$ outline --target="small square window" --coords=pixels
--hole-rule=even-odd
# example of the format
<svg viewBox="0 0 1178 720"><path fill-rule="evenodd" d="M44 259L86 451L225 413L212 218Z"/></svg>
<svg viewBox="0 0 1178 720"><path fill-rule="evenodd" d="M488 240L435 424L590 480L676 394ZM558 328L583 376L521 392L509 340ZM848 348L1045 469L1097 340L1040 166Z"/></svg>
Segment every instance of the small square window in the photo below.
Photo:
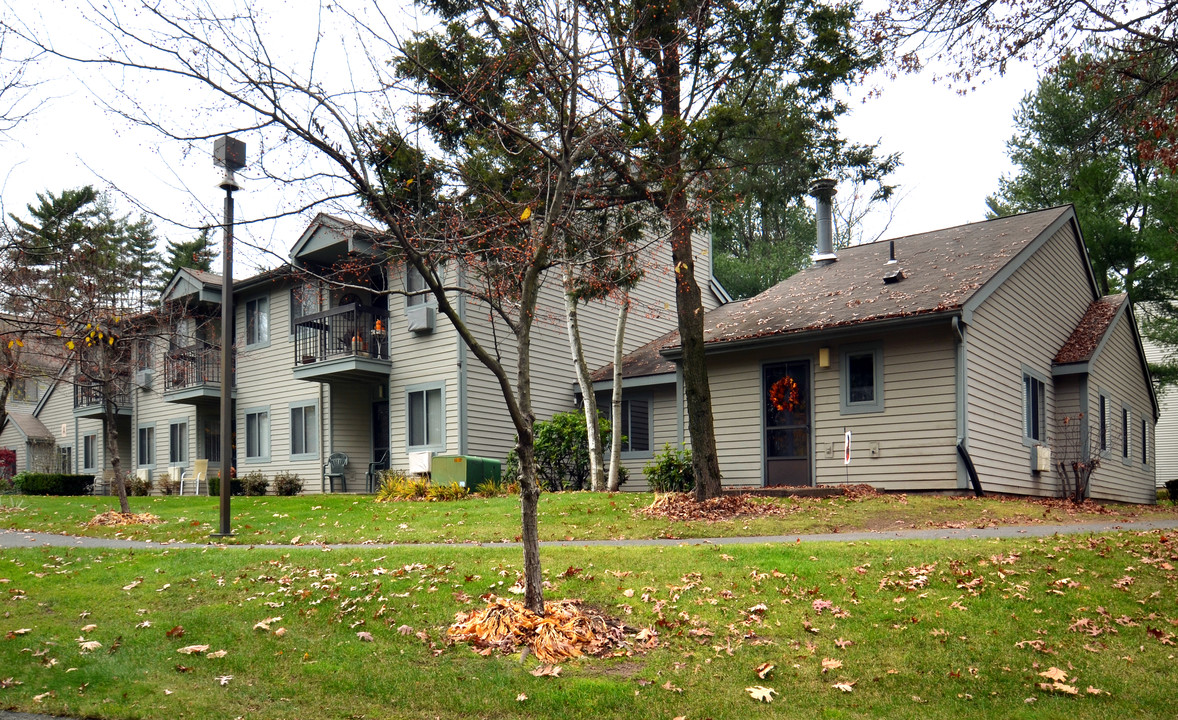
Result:
<svg viewBox="0 0 1178 720"><path fill-rule="evenodd" d="M883 375L883 350L881 344L848 348L842 352L840 391L840 413L845 414L852 414L882 412L884 408Z"/></svg>
<svg viewBox="0 0 1178 720"><path fill-rule="evenodd" d="M432 299L430 294L427 294L428 286L424 278L418 270L411 265L406 264L405 274L406 298L406 306L425 305Z"/></svg>

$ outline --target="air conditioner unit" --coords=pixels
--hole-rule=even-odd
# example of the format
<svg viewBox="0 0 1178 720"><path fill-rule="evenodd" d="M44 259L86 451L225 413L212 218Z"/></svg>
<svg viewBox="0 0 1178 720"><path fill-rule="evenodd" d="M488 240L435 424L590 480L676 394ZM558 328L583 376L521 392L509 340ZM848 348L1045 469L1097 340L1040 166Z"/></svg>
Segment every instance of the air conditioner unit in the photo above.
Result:
<svg viewBox="0 0 1178 720"><path fill-rule="evenodd" d="M431 473L432 459L434 455L433 451L408 452L409 474L414 475L422 475Z"/></svg>
<svg viewBox="0 0 1178 720"><path fill-rule="evenodd" d="M181 480L183 472L183 468L179 467L168 467L169 481L177 483Z"/></svg>
<svg viewBox="0 0 1178 720"><path fill-rule="evenodd" d="M1052 469L1051 448L1040 445L1032 446L1032 469L1036 472L1050 472Z"/></svg>
<svg viewBox="0 0 1178 720"><path fill-rule="evenodd" d="M434 330L436 322L436 308L429 305L415 305L406 309L407 326L410 331L421 334L429 333Z"/></svg>
<svg viewBox="0 0 1178 720"><path fill-rule="evenodd" d="M140 388L145 389L149 389L151 388L154 376L154 371L151 369L140 369L135 374L135 384Z"/></svg>
<svg viewBox="0 0 1178 720"><path fill-rule="evenodd" d="M151 480L151 469L138 469L134 472L137 479L143 482L147 482Z"/></svg>

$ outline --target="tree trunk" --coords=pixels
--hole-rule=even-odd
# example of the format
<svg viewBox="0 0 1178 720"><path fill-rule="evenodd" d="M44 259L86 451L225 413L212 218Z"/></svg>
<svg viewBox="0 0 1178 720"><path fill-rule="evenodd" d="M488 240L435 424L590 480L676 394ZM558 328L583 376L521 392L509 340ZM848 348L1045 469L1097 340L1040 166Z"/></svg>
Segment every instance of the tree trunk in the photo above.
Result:
<svg viewBox="0 0 1178 720"><path fill-rule="evenodd" d="M584 351L579 325L578 302L573 292L573 276L571 267L567 262L564 267L564 297L569 344L575 370L584 401L583 404L586 421L589 458L589 485L591 490L598 492L604 490L604 482L600 426L597 405L592 383L585 360Z"/></svg>
<svg viewBox="0 0 1178 720"><path fill-rule="evenodd" d="M539 293L539 273L536 262L525 274L521 296L521 310L517 333L518 368L516 392L519 410L523 420L522 427L517 426L517 451L520 465L521 531L524 559L525 594L524 605L539 616L544 614L542 578L538 532L538 503L540 491L536 475L534 440L534 425L535 417L531 402L530 349L530 333Z"/></svg>
<svg viewBox="0 0 1178 720"><path fill-rule="evenodd" d="M109 459L119 500L120 512L125 513L131 512L127 496L125 480L121 467L121 459L118 448L118 433L115 408L112 392L114 392L113 383L107 381L104 385L104 412L103 416L104 430L104 439L106 446L106 454Z"/></svg>
<svg viewBox="0 0 1178 720"><path fill-rule="evenodd" d="M621 418L622 400L622 360L625 329L630 307L629 291L625 291L619 309L613 353L613 380L611 398L611 439L609 472L607 488L610 492L618 492L620 485L620 474L621 432L622 422Z"/></svg>

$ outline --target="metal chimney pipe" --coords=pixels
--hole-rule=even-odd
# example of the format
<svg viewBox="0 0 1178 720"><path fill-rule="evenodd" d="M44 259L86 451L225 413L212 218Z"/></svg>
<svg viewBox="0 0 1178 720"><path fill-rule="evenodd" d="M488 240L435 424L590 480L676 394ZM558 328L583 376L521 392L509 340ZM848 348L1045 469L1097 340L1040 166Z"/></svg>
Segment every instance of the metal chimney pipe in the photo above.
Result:
<svg viewBox="0 0 1178 720"><path fill-rule="evenodd" d="M809 194L815 198L816 204L817 245L816 252L811 259L817 264L827 264L837 260L833 245L832 199L836 192L836 180L829 178L821 178L813 181L809 188Z"/></svg>

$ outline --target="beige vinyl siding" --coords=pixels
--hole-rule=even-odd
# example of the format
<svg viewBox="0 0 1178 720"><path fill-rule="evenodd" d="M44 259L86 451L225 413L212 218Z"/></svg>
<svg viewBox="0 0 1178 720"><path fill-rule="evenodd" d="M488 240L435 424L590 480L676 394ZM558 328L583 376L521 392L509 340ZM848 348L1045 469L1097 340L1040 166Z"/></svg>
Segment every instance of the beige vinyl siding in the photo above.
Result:
<svg viewBox="0 0 1178 720"><path fill-rule="evenodd" d="M330 446L325 448L323 453L324 463L330 453L342 452L348 454L349 460L345 475L348 492L364 492L366 488L366 473L372 454L372 404L376 396L372 383L339 381L327 384L325 388L329 393L333 412L329 420ZM305 491L320 484L321 476L317 473L315 477L305 480ZM324 478L321 491L326 492L328 487Z"/></svg>
<svg viewBox="0 0 1178 720"><path fill-rule="evenodd" d="M290 331L290 285L286 283L268 283L260 287L235 292L237 367L235 414L237 437L237 474L239 478L249 472L260 471L272 482L277 472L295 472L303 479L305 492L314 492L318 489L324 446L320 441L320 458L295 461L290 460L290 407L292 403L310 402L319 404L321 383L294 379L294 346ZM269 461L246 460L246 412L268 407L270 423ZM247 301L267 294L269 301L269 344L246 348L245 339ZM322 428L325 411L321 406L318 421Z"/></svg>
<svg viewBox="0 0 1178 720"><path fill-rule="evenodd" d="M73 405L74 389L72 384L62 380L55 385L52 395L43 407L37 416L53 436L57 446L70 445L74 447L74 453L75 461L80 448L80 439L75 436L75 418L73 412Z"/></svg>
<svg viewBox="0 0 1178 720"><path fill-rule="evenodd" d="M203 446L197 449L197 408L192 405L166 401L164 394L166 384L164 356L169 342L167 331L163 329L157 337L151 339L153 377L149 388L141 388L132 382L133 412L127 423L127 455L122 457L122 465L132 477L138 468L139 444L138 427L145 425L154 425L155 431L152 475L154 483L153 492L162 493L164 488L163 483L169 480L170 454L170 424L174 421L187 422L187 461L175 464L183 471L192 469L194 460L203 456ZM208 410L214 414L218 412L214 401ZM212 465L210 475L214 475L218 467ZM207 492L206 486L202 484L202 492ZM120 446L124 443L120 432Z"/></svg>
<svg viewBox="0 0 1178 720"><path fill-rule="evenodd" d="M1052 472L1036 473L1031 472L1031 448L1024 443L1023 388L1024 366L1047 380L1045 391L1045 445L1050 446L1056 429L1056 396L1052 382L1052 361L1094 299L1071 225L1065 225L1030 257L978 307L966 330L967 358L968 448L985 492L1055 496L1059 494L1059 481Z"/></svg>
<svg viewBox="0 0 1178 720"><path fill-rule="evenodd" d="M408 470L408 434L407 395L409 388L438 383L443 386L445 449L434 450L435 454L457 454L459 449L458 370L458 334L450 322L439 310L433 332L419 334L409 331L405 308L405 298L392 295L389 299L389 336L391 367L389 391L390 445L390 467ZM398 272L392 281L394 287L403 287L403 273ZM453 283L456 279L454 272L450 269L446 274L446 283ZM471 354L466 361L472 366L479 363ZM365 409L371 419L371 404ZM452 299L455 306L460 301Z"/></svg>
<svg viewBox="0 0 1178 720"><path fill-rule="evenodd" d="M547 420L555 413L573 409L578 388L567 334L562 282L559 268L544 274L531 341L533 410L537 420ZM669 239L648 237L642 256L643 280L631 291L631 309L628 316L623 352L628 353L676 327L674 274L671 269ZM497 379L469 352L467 356L469 454L503 459L514 444L515 433ZM612 362L618 308L614 298L580 304L579 316L586 363L591 371ZM485 306L470 300L466 315L477 338L502 357L513 386L517 383L515 337L497 317L492 333L492 315ZM710 271L710 248L706 236L699 235L696 243L697 279L701 282L705 308L714 308L719 302L707 287ZM660 434L657 447L678 440L671 408L670 436ZM644 461L627 461L627 467L641 467ZM639 479L632 471L630 483ZM656 433L667 432L661 427Z"/></svg>
<svg viewBox="0 0 1178 720"><path fill-rule="evenodd" d="M851 336L836 343L803 343L710 357L709 372L721 473L726 487L760 487L763 483L762 366L767 363L799 359L810 360L814 398L812 414L811 452L815 455L816 484L867 483L882 489L909 490L957 490L955 348L948 319L943 324L897 330L884 335ZM841 349L874 342L882 345L884 412L849 414L840 413ZM844 429L852 431L852 464L843 464ZM830 368L818 368L818 347L830 347ZM872 458L868 448L878 442L879 455Z"/></svg>
<svg viewBox="0 0 1178 720"><path fill-rule="evenodd" d="M1154 451L1157 445L1152 405L1128 316L1122 314L1110 330L1106 341L1092 364L1090 375L1089 403L1095 412L1091 416L1097 419L1094 432L1098 434L1099 398L1101 391L1108 397L1109 423L1109 446L1090 482L1090 496L1095 499L1142 503L1156 502ZM1129 457L1127 465L1122 460L1122 442L1124 431L1121 420L1122 404L1131 407ZM1149 464L1141 463L1141 419L1146 420L1149 431Z"/></svg>
<svg viewBox="0 0 1178 720"><path fill-rule="evenodd" d="M1169 480L1178 479L1178 389L1168 387L1158 393L1159 415L1156 426L1155 459L1156 481L1159 487ZM1143 345L1149 362L1157 363L1178 361L1178 354L1173 350L1164 349L1143 337Z"/></svg>
<svg viewBox="0 0 1178 720"><path fill-rule="evenodd" d="M653 456L663 451L664 447L679 448L677 418L676 387L672 380L672 384L647 386L623 390L623 397L627 397L628 392L649 398L651 402L650 452L640 456L622 458L621 464L629 473L627 481L619 488L623 491L644 492L650 489L643 473L643 467L652 461ZM603 449L607 472L609 459L609 447L607 444ZM610 418L611 409L608 405L600 408L605 417Z"/></svg>

